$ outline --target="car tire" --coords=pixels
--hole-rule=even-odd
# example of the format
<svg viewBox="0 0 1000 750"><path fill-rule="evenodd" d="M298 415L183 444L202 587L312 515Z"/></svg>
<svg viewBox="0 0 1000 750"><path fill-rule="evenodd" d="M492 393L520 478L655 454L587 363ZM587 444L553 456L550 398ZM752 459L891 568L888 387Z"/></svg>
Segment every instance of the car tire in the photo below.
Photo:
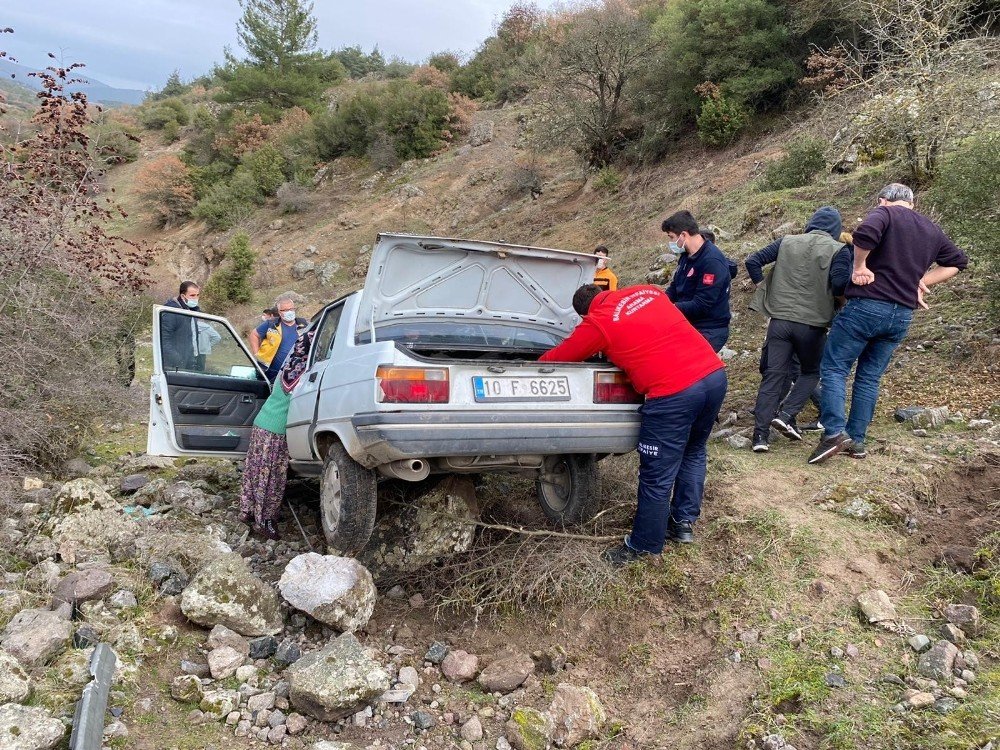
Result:
<svg viewBox="0 0 1000 750"><path fill-rule="evenodd" d="M593 453L546 456L536 482L536 490L539 503L548 520L561 525L585 523L593 518L599 510L601 500L600 480L596 457Z"/></svg>
<svg viewBox="0 0 1000 750"><path fill-rule="evenodd" d="M327 451L320 483L320 512L322 528L330 551L352 557L362 550L369 540L375 524L377 501L377 482L375 472L365 468L352 459L341 443L333 443Z"/></svg>

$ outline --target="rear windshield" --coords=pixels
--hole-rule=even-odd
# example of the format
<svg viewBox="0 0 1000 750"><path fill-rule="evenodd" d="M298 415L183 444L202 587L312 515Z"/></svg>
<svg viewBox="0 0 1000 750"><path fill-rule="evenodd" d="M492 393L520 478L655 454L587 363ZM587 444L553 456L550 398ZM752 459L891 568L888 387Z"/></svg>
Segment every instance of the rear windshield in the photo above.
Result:
<svg viewBox="0 0 1000 750"><path fill-rule="evenodd" d="M559 334L500 323L480 323L437 321L411 321L380 326L375 333L378 341L391 340L408 347L443 347L476 350L511 350L544 351L560 343L563 339ZM356 339L359 344L370 343L371 337L370 332L361 332Z"/></svg>

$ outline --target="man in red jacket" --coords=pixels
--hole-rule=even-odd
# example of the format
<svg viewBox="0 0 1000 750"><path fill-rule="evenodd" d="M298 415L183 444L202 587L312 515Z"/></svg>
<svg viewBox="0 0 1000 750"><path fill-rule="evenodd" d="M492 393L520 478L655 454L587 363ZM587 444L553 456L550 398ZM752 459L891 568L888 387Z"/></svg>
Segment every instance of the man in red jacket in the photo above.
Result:
<svg viewBox="0 0 1000 750"><path fill-rule="evenodd" d="M621 546L607 551L604 556L614 565L623 565L649 554L660 554L667 539L685 544L693 541L693 523L699 518L706 474L706 444L728 388L724 365L701 334L686 319L658 286L636 286L613 292L603 292L593 284L580 287L573 297L573 307L584 319L562 343L541 356L540 361L578 362L601 352L627 374L636 390L647 398L640 411L638 505L633 528Z"/></svg>

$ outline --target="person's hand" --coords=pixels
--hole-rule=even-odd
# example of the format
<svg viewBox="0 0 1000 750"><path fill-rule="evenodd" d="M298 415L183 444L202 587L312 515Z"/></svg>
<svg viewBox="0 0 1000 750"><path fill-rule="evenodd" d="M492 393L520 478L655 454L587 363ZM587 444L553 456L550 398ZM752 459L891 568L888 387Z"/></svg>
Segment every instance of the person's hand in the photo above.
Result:
<svg viewBox="0 0 1000 750"><path fill-rule="evenodd" d="M852 276L852 283L859 286L868 285L875 282L875 274L866 267L863 267L859 269L854 269Z"/></svg>
<svg viewBox="0 0 1000 750"><path fill-rule="evenodd" d="M918 284L918 288L917 297L919 306L924 309L929 309L929 305L924 301L924 295L930 293L929 287L921 280Z"/></svg>

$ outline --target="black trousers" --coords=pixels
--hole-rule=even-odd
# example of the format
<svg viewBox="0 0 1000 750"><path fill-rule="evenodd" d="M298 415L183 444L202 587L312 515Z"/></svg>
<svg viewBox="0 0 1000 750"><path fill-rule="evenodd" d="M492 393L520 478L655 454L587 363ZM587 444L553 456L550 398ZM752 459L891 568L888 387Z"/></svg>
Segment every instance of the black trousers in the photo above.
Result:
<svg viewBox="0 0 1000 750"><path fill-rule="evenodd" d="M772 420L780 408L787 417L793 418L800 412L819 382L819 368L826 340L826 328L813 326L785 320L772 319L769 324L764 347L762 380L758 392L755 408L755 436L766 436ZM800 371L788 393L788 384L793 372L793 358L797 358Z"/></svg>

